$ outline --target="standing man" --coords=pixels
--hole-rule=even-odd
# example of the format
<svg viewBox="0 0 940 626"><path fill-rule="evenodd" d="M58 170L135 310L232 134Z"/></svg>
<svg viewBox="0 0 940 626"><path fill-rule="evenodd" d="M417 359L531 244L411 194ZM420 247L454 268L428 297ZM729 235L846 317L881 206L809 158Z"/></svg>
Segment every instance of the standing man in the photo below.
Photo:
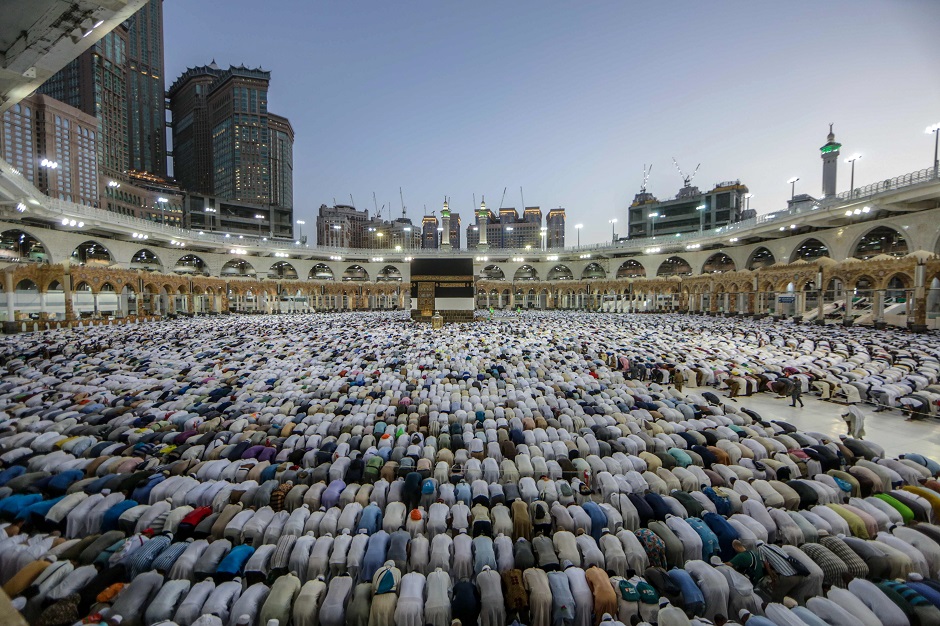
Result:
<svg viewBox="0 0 940 626"><path fill-rule="evenodd" d="M800 408L804 408L804 404L801 398L802 392L802 388L801 381L797 380L792 380L793 383L790 390L791 401L791 407L795 407L798 401L800 405Z"/></svg>

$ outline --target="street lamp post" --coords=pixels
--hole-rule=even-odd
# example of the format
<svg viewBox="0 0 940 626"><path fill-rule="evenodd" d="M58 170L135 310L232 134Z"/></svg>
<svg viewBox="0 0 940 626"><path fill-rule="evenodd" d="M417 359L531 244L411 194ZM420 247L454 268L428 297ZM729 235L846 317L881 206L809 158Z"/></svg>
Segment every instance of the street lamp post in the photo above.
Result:
<svg viewBox="0 0 940 626"><path fill-rule="evenodd" d="M935 138L934 165L934 176L938 177L938 168L940 168L940 160L938 160L938 148L940 148L940 122L927 127L925 132L928 134L934 134Z"/></svg>
<svg viewBox="0 0 940 626"><path fill-rule="evenodd" d="M580 234L582 227L583 229L583 224L580 223L575 225L575 227L577 234L577 246L580 250Z"/></svg>
<svg viewBox="0 0 940 626"><path fill-rule="evenodd" d="M540 228L540 232L542 247L541 245L543 251L547 249L547 227L544 226Z"/></svg>
<svg viewBox="0 0 940 626"><path fill-rule="evenodd" d="M616 224L618 219L614 218L609 220L609 223L611 223L612 229L612 243L613 245L616 241L615 224Z"/></svg>
<svg viewBox="0 0 940 626"><path fill-rule="evenodd" d="M405 235L405 248L410 249L412 244L411 240L411 236L412 228L410 227L404 227L402 232L406 233Z"/></svg>
<svg viewBox="0 0 940 626"><path fill-rule="evenodd" d="M746 203L745 210L749 210L749 205L751 197L753 197L754 193L748 193L744 195L744 196Z"/></svg>
<svg viewBox="0 0 940 626"><path fill-rule="evenodd" d="M863 156L859 154L856 154L851 157L846 159L845 162L851 164L850 187L850 197L854 198L855 195L854 190L854 176L855 162Z"/></svg>
<svg viewBox="0 0 940 626"><path fill-rule="evenodd" d="M298 238L302 241L303 241L302 230L302 226L306 224L304 220L296 220L296 224L299 226L298 231Z"/></svg>
<svg viewBox="0 0 940 626"><path fill-rule="evenodd" d="M791 186L791 201L793 201L795 197L795 183L799 181L799 177L793 177L787 181Z"/></svg>
<svg viewBox="0 0 940 626"><path fill-rule="evenodd" d="M661 215L657 212L653 212L649 213L650 223L650 237L655 239L655 219Z"/></svg>
<svg viewBox="0 0 940 626"><path fill-rule="evenodd" d="M262 235L262 224L264 217L264 215L260 214L255 214L254 216L258 221L258 229L259 239Z"/></svg>
<svg viewBox="0 0 940 626"><path fill-rule="evenodd" d="M505 229L505 233L508 233L509 241L511 245L512 242L512 236L511 234L513 230L513 227L509 226L508 225ZM503 248L506 248L505 234L504 235Z"/></svg>
<svg viewBox="0 0 940 626"><path fill-rule="evenodd" d="M698 213L699 211L700 219L700 233L704 232L704 212L707 207L705 204L701 204L695 208Z"/></svg>

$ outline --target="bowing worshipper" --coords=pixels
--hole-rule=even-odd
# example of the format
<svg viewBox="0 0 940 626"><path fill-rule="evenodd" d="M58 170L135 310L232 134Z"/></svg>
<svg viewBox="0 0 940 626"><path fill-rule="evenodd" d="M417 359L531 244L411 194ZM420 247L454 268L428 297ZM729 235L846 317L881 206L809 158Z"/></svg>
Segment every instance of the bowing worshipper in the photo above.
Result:
<svg viewBox="0 0 940 626"><path fill-rule="evenodd" d="M319 623L317 618L320 607L326 594L327 586L323 577L316 578L303 584L292 607L291 622L295 626L314 626Z"/></svg>
<svg viewBox="0 0 940 626"><path fill-rule="evenodd" d="M453 593L453 598L451 606L452 623L456 622L470 626L476 624L481 611L479 594L476 585L468 580L462 580L454 584Z"/></svg>
<svg viewBox="0 0 940 626"><path fill-rule="evenodd" d="M431 626L448 626L451 622L451 606L453 598L451 579L445 570L439 567L427 576L427 596L424 608L424 621Z"/></svg>
<svg viewBox="0 0 940 626"><path fill-rule="evenodd" d="M423 574L416 572L410 572L401 577L399 593L394 613L394 624L404 626L424 626L425 590L427 580Z"/></svg>
<svg viewBox="0 0 940 626"><path fill-rule="evenodd" d="M369 619L369 626L395 626L395 612L397 601L397 596L402 577L401 572L395 565L394 561L385 561L383 566L376 571L373 577L372 586L373 593Z"/></svg>
<svg viewBox="0 0 940 626"><path fill-rule="evenodd" d="M855 439L864 439L865 431L864 425L865 417L861 410L855 405L848 405L841 415L847 426L847 435Z"/></svg>
<svg viewBox="0 0 940 626"><path fill-rule="evenodd" d="M318 615L319 623L324 626L344 626L346 622L347 607L352 593L354 582L350 576L339 576L329 581L327 592L322 604Z"/></svg>
<svg viewBox="0 0 940 626"><path fill-rule="evenodd" d="M506 623L506 613L501 578L498 572L486 566L476 577L476 583L479 591L480 605L480 626L500 626Z"/></svg>

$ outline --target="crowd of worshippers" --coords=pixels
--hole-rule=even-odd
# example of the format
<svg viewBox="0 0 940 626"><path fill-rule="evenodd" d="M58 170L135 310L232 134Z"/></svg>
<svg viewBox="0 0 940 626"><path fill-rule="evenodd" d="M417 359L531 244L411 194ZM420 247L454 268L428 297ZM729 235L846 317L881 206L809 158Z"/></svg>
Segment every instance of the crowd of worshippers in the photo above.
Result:
<svg viewBox="0 0 940 626"><path fill-rule="evenodd" d="M936 405L940 346L937 337L796 326L764 321L557 313L527 314L435 330L393 314L242 317L180 320L143 325L53 331L0 339L0 585L27 623L42 626L101 624L129 626L424 626L521 624L535 626L746 624L753 626L933 626L940 620L940 464L915 453L891 459L856 426L839 438L802 430L727 398L757 393L849 389L891 408L914 395Z"/></svg>

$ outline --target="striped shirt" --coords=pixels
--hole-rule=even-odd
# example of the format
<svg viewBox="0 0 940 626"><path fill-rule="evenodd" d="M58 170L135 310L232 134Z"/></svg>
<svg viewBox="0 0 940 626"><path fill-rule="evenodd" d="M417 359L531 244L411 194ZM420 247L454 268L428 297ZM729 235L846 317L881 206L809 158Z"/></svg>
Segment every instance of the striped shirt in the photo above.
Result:
<svg viewBox="0 0 940 626"><path fill-rule="evenodd" d="M123 561L127 571L130 581L140 574L150 570L154 561L160 554L165 549L172 543L172 537L167 532L154 537L144 542L140 547L135 550Z"/></svg>
<svg viewBox="0 0 940 626"><path fill-rule="evenodd" d="M759 546L758 550L765 563L779 576L796 576L797 572L790 562L788 556L783 550L776 546L764 543Z"/></svg>

